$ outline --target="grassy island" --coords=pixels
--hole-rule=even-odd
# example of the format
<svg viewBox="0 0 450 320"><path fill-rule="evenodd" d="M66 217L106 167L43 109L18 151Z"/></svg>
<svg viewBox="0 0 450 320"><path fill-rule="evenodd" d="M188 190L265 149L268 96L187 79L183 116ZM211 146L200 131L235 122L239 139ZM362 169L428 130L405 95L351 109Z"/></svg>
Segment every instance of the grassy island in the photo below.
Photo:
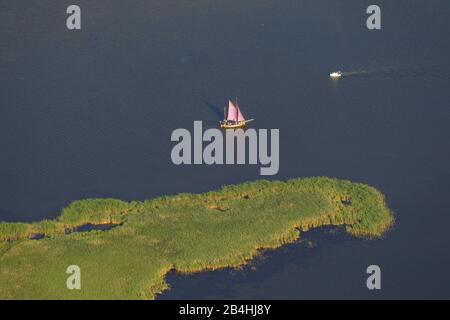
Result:
<svg viewBox="0 0 450 320"><path fill-rule="evenodd" d="M356 236L374 238L382 236L394 222L393 215L386 205L383 195L374 188L360 183L320 177L318 178L294 179L283 182L263 180L225 187L219 190L201 194L181 194L161 197L141 202L128 202L112 199L90 199L73 202L63 210L59 218L35 223L0 223L0 299L152 299L168 287L164 280L166 273L172 269L185 273L243 265L257 254L259 249L274 248L296 240L301 233L315 227L327 225L345 225L348 232ZM69 265L78 265L81 269L81 290L68 290L66 286L67 275L66 270ZM93 224L113 223L119 226L107 231L67 232L88 223ZM36 235L43 237L39 240L29 239Z"/></svg>

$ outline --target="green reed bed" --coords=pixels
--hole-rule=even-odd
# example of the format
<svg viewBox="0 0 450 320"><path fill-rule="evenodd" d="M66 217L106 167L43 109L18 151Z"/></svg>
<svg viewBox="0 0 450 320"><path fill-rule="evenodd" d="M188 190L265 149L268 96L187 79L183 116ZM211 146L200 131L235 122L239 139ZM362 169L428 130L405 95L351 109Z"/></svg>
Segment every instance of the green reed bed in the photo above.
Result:
<svg viewBox="0 0 450 320"><path fill-rule="evenodd" d="M302 232L316 227L328 225L345 225L348 232L356 236L371 238L379 238L394 224L394 219L381 193L374 188L363 184L322 177L316 178L294 179L283 182L262 180L236 185L226 186L219 190L201 194L183 194L162 197L141 202L128 202L112 199L92 199L76 201L63 210L59 218L35 223L0 223L0 299L153 299L159 293L168 288L163 278L172 268L179 272L188 273L242 265L257 255L260 248L275 248L296 240ZM78 265L81 269L81 290L68 290L66 286L66 270L69 265ZM70 230L88 223L94 224L111 223L120 225L107 231L76 232L65 234ZM45 236L40 240L28 239L37 234Z"/></svg>

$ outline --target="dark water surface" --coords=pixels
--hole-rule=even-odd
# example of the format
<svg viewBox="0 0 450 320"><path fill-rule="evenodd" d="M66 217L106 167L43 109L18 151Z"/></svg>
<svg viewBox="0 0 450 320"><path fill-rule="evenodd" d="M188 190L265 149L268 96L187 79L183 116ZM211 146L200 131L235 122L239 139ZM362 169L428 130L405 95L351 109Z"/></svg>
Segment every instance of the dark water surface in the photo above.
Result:
<svg viewBox="0 0 450 320"><path fill-rule="evenodd" d="M180 126L191 130L194 120L204 120L204 126L216 127L217 115L227 98L238 96L244 114L256 119L253 128L280 128L280 171L276 179L323 175L363 182L379 188L396 214L397 224L384 240L365 241L322 231L312 234L317 247L310 249L298 243L268 254L266 258L239 272L225 270L182 277L172 274L168 277L172 289L159 298L450 298L450 237L450 145L450 61L449 2L445 0L417 1L377 1L382 10L382 31L369 31L365 25L367 1L323 1L319 0L181 1L76 1L82 10L82 31L71 32L65 28L67 1L17 1L0 2L0 221L34 221L58 216L61 209L73 200L91 197L113 197L128 200L137 200L181 192L201 192L229 184L260 178L258 166L174 166L170 159L170 133ZM366 266L377 263L382 269L382 291L375 292L365 289ZM337 82L329 81L328 72L339 69L352 73Z"/></svg>
<svg viewBox="0 0 450 320"><path fill-rule="evenodd" d="M112 229L118 226L121 226L118 224L114 224L110 223L106 224L92 224L88 223L80 226L73 229L67 229L65 230L65 234L69 234L79 232L101 231L107 231ZM31 240L40 240L45 239L45 234L35 234L30 237Z"/></svg>

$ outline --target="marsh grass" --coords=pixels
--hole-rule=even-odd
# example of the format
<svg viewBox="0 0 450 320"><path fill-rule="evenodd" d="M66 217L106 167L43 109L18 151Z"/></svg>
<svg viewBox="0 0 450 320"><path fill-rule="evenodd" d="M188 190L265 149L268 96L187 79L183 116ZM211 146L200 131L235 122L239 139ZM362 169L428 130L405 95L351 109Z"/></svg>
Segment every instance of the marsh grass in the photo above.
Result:
<svg viewBox="0 0 450 320"><path fill-rule="evenodd" d="M163 278L170 270L186 273L241 266L258 254L258 250L274 248L296 240L302 232L324 225L345 225L348 232L356 236L370 238L380 238L394 223L393 215L386 205L383 195L373 187L348 181L319 177L304 179L293 179L285 182L261 180L237 185L226 186L219 190L200 194L183 194L162 197L141 202L128 202L112 199L89 199L74 202L64 209L58 219L29 224L23 223L0 223L0 298L87 299L152 299L168 287ZM66 267L72 264L80 266L82 274L82 290L68 290L66 286ZM110 230L65 234L69 230L88 223L94 224L113 223L121 225ZM46 237L41 240L29 240L30 236L41 233Z"/></svg>

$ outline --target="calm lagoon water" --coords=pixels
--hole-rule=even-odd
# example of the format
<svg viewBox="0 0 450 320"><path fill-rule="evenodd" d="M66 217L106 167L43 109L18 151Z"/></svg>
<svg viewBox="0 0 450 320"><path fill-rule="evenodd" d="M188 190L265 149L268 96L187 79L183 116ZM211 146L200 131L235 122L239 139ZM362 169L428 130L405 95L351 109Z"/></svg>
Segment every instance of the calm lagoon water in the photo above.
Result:
<svg viewBox="0 0 450 320"><path fill-rule="evenodd" d="M58 216L61 209L73 200L91 197L113 197L127 200L144 199L181 192L201 192L229 184L260 178L258 166L174 166L170 160L170 132L179 127L191 129L194 120L204 120L204 126L215 127L226 99L238 96L244 114L256 119L253 128L280 128L280 172L274 179L323 175L363 182L379 188L396 214L397 224L384 240L366 241L320 230L307 234L317 244L313 249L298 243L264 255L242 271L225 270L180 277L174 274L167 276L172 289L159 298L450 298L450 239L448 233L450 222L450 125L450 36L448 20L450 5L449 1L377 1L382 10L382 30L370 31L365 26L367 1L282 0L218 1L76 1L82 10L82 31L70 32L65 27L65 9L70 3L45 0L33 3L19 0L0 4L0 221L34 221ZM382 268L382 291L372 292L365 288L365 268L376 263ZM339 69L356 74L331 82L327 73Z"/></svg>

